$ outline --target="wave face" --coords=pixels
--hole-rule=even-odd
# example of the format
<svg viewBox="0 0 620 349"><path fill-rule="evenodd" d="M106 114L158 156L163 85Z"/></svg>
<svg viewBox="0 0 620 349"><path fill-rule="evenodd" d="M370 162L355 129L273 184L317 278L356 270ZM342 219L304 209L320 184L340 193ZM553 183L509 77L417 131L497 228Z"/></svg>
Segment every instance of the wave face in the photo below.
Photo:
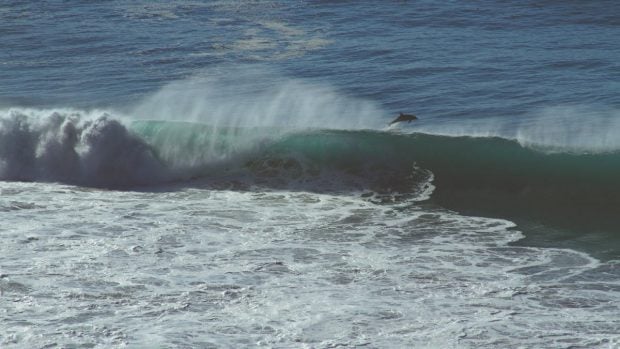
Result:
<svg viewBox="0 0 620 349"><path fill-rule="evenodd" d="M274 128L236 129L215 129L194 124L141 121L132 123L131 128L152 145L162 162L193 171L192 176L215 179L234 180L245 184L317 190L369 191L368 195L382 202L406 199L426 199L432 191L431 201L465 213L533 220L564 228L613 231L620 222L616 211L620 204L620 152L578 153L571 149L563 152L554 147L547 151L539 146L527 147L515 140L493 137L444 136L417 133L410 134L376 131L307 130L288 133Z"/></svg>
<svg viewBox="0 0 620 349"><path fill-rule="evenodd" d="M260 186L265 187L336 192L367 191L366 195L375 195L382 200L426 198L432 189L430 171L414 166L412 158L404 157L391 150L398 145L399 137L374 131L304 130L293 131L270 127L242 128L218 128L194 123L151 121L132 121L129 128L152 146L158 159L167 164L176 178L200 178L213 185Z"/></svg>
<svg viewBox="0 0 620 349"><path fill-rule="evenodd" d="M616 224L614 209L620 204L620 152L592 153L560 152L555 148L550 152L524 146L517 141L495 137L441 136L417 133L408 134L374 131L348 131L328 130L281 133L276 129L228 129L217 134L210 127L179 123L167 123L143 121L132 124L132 128L157 150L164 163L175 163L176 167L193 167L201 176L218 174L223 169L243 169L245 175L253 181L261 180L263 184L311 185L310 189L319 190L319 185L362 190L367 189L383 193L421 193L432 177L434 188L432 200L445 206L463 211L503 216L549 218L568 223L587 220L594 224ZM195 165L201 163L215 164L204 157L212 157L220 153L219 165L198 169Z"/></svg>
<svg viewBox="0 0 620 349"><path fill-rule="evenodd" d="M615 231L620 221L616 212L620 202L620 152L590 153L558 152L556 148L551 152L526 147L513 140L497 138L450 137L426 135L412 135L413 141L407 148L421 167L430 169L435 175L433 200L441 205L464 213L509 218L513 220L532 220L563 228L590 231Z"/></svg>

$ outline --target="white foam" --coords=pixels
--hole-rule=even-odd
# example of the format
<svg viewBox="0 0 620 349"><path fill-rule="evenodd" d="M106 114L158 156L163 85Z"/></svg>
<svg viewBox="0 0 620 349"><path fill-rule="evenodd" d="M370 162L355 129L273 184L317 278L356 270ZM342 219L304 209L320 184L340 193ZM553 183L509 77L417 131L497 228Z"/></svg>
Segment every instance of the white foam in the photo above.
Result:
<svg viewBox="0 0 620 349"><path fill-rule="evenodd" d="M114 192L36 183L0 183L0 208L12 201L30 203L6 216L0 231L4 243L0 245L1 324L0 346L40 347L53 343L62 347L85 342L100 346L138 346L148 343L162 346L271 347L461 347L490 348L502 346L553 347L565 342L575 346L600 347L617 343L618 284L613 262L602 263L582 253L568 250L507 246L522 236L509 221L461 216L448 211L410 206L376 205L355 196L318 194L299 191L217 191L198 188L157 192ZM33 215L46 224L32 224Z"/></svg>
<svg viewBox="0 0 620 349"><path fill-rule="evenodd" d="M116 186L155 183L167 177L165 166L155 158L148 145L128 131L119 121L112 118L107 113L98 111L82 112L69 109L46 110L26 109L0 110L0 180L36 180L59 181L91 185Z"/></svg>

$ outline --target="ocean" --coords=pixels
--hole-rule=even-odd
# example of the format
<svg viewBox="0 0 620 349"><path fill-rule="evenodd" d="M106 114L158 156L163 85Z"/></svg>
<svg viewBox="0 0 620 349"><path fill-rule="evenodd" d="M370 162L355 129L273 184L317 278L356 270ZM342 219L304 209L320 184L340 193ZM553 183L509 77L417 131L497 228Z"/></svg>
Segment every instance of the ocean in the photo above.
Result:
<svg viewBox="0 0 620 349"><path fill-rule="evenodd" d="M0 2L0 338L2 348L620 348L620 3L613 1L323 1L319 0L139 1L6 1ZM401 113L416 114L418 120L387 125Z"/></svg>

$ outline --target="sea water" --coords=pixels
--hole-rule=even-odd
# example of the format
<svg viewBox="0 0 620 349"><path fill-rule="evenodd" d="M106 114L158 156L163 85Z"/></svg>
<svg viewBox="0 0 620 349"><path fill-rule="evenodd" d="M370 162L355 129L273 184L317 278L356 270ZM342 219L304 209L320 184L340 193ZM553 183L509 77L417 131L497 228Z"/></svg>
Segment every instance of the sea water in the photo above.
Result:
<svg viewBox="0 0 620 349"><path fill-rule="evenodd" d="M281 1L77 2L14 2L0 4L0 337L1 348L243 348L360 348L615 348L620 346L620 243L618 224L620 159L619 62L620 7L614 1L576 2ZM386 127L398 112L416 113L418 122Z"/></svg>

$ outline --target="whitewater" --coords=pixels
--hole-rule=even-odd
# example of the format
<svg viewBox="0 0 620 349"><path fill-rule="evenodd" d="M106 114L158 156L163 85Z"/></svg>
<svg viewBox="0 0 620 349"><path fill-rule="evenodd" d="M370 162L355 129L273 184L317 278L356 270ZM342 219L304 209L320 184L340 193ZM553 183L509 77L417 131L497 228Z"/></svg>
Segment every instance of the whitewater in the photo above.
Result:
<svg viewBox="0 0 620 349"><path fill-rule="evenodd" d="M10 2L0 6L0 45L0 128L0 348L620 348L620 181L620 102L618 98L618 24L616 3L582 4L391 2L186 1L89 4ZM398 112L416 113L418 121L387 126Z"/></svg>

